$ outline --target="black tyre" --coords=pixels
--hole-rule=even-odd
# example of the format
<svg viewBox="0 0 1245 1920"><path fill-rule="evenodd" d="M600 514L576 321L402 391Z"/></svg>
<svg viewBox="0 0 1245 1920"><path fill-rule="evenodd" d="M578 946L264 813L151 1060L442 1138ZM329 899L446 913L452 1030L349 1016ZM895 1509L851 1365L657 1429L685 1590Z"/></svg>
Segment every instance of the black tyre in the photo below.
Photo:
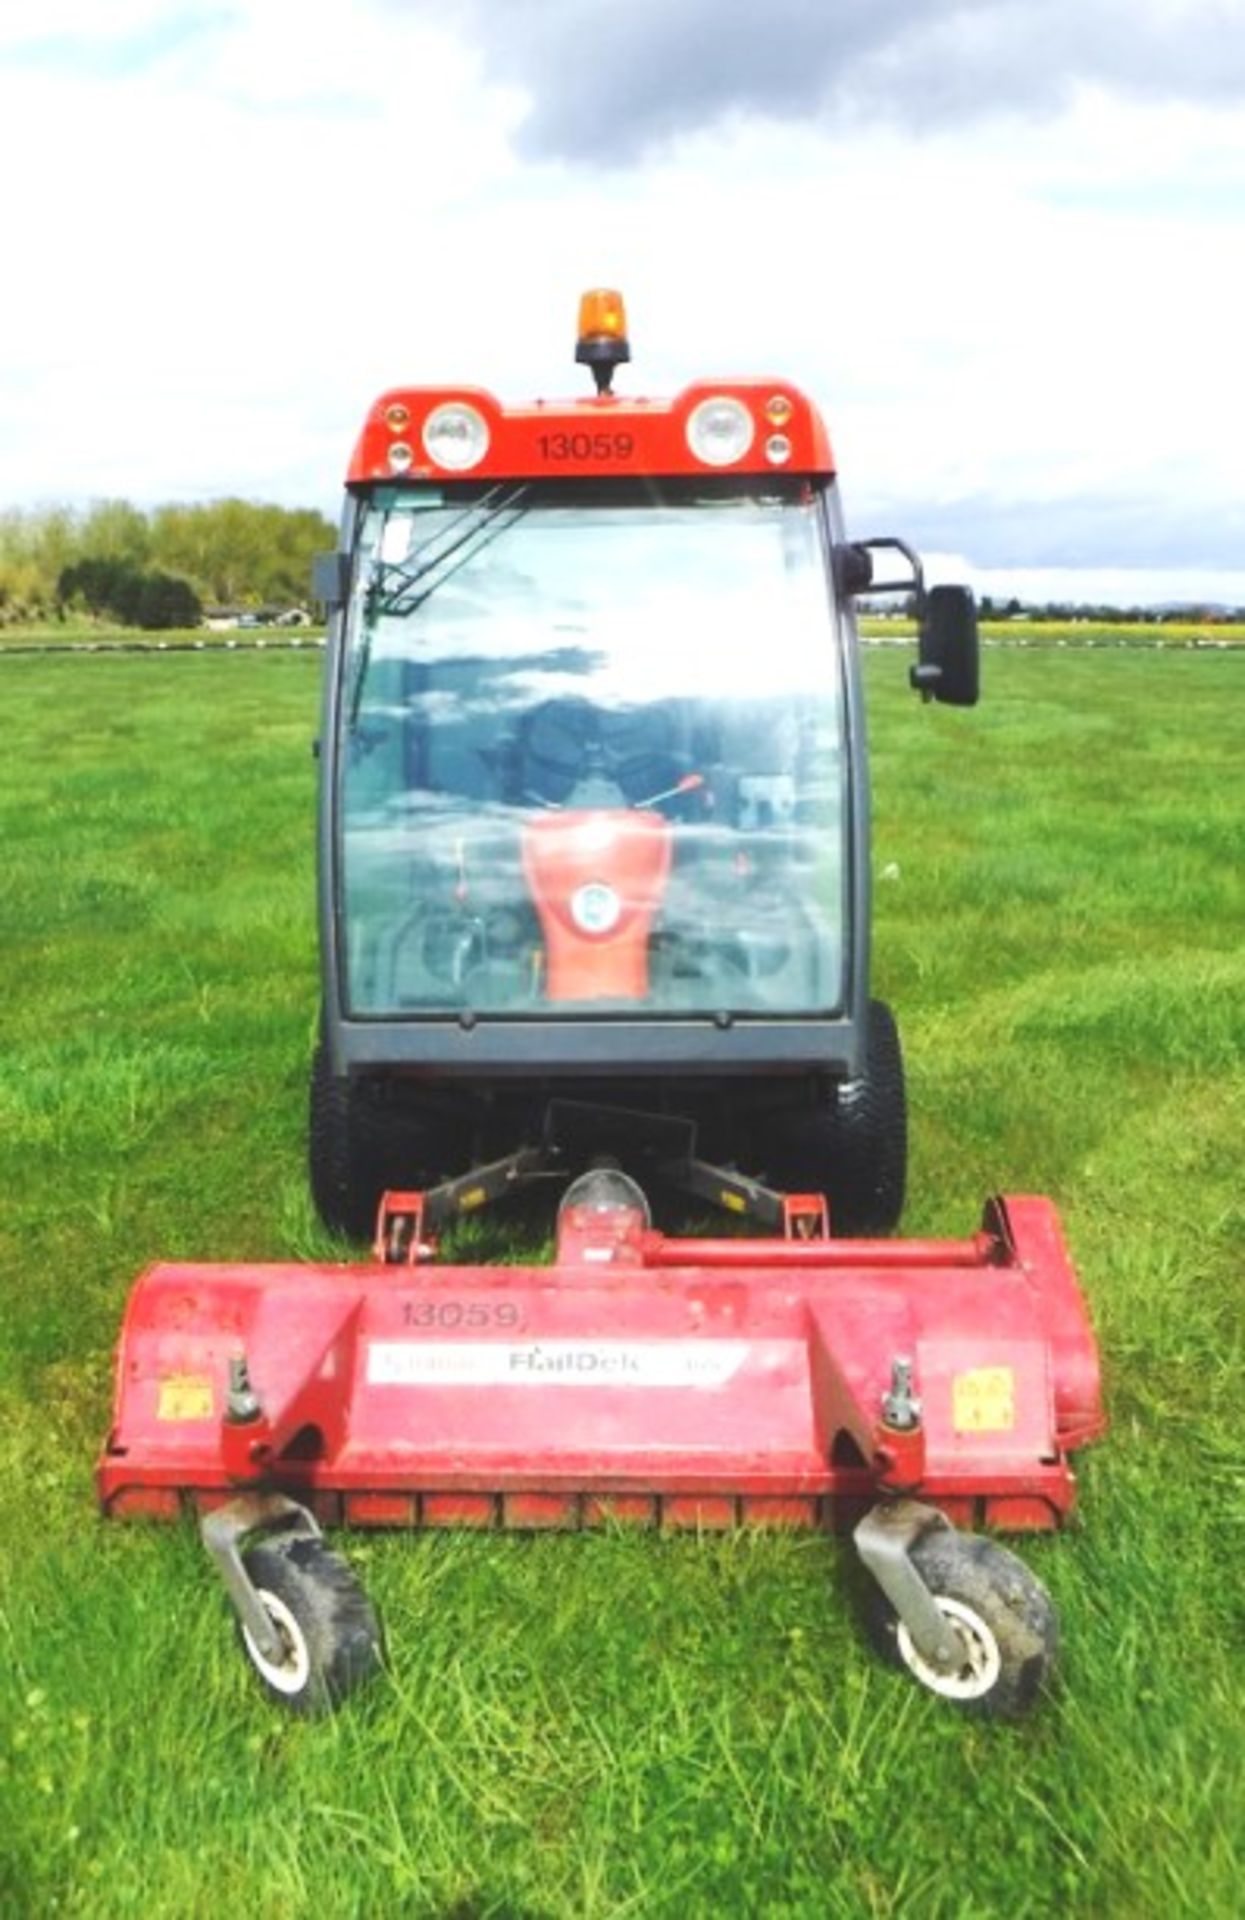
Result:
<svg viewBox="0 0 1245 1920"><path fill-rule="evenodd" d="M911 1558L945 1617L953 1623L963 1648L963 1663L952 1672L943 1672L924 1660L880 1588L870 1581L867 1618L871 1639L886 1659L903 1668L923 1686L973 1716L1018 1719L1032 1709L1049 1680L1058 1647L1057 1617L1047 1591L1018 1557L989 1539L958 1533L948 1528L928 1532L911 1550Z"/></svg>
<svg viewBox="0 0 1245 1920"><path fill-rule="evenodd" d="M365 1237L374 1221L379 1192L378 1170L372 1166L370 1131L359 1094L347 1080L333 1076L325 1046L319 1042L312 1061L309 1094L309 1175L313 1201L326 1226L354 1238Z"/></svg>
<svg viewBox="0 0 1245 1920"><path fill-rule="evenodd" d="M833 1124L839 1169L832 1173L830 1192L831 1217L837 1215L848 1233L887 1233L898 1225L904 1202L907 1159L907 1120L905 1075L898 1031L891 1009L882 1001L871 1001L868 1009L866 1069L860 1078L839 1087Z"/></svg>
<svg viewBox="0 0 1245 1920"><path fill-rule="evenodd" d="M329 1228L356 1240L372 1238L380 1197L387 1188L416 1188L430 1184L437 1176L437 1130L431 1120L423 1121L413 1111L381 1099L376 1086L333 1076L325 1046L319 1042L312 1061L309 1095L309 1176L313 1199L320 1217ZM440 1127L440 1151L450 1147L450 1128Z"/></svg>
<svg viewBox="0 0 1245 1920"><path fill-rule="evenodd" d="M381 1638L374 1610L349 1566L318 1539L301 1535L259 1543L243 1555L246 1569L282 1640L283 1652L277 1661L262 1655L245 1626L238 1625L243 1648L270 1697L296 1715L311 1716L334 1710L350 1693L379 1670L383 1661Z"/></svg>
<svg viewBox="0 0 1245 1920"><path fill-rule="evenodd" d="M868 1010L865 1071L858 1079L842 1083L828 1102L779 1118L773 1133L768 1169L771 1183L789 1191L825 1192L834 1233L842 1235L883 1234L895 1230L902 1213L906 1180L907 1142L906 1094L901 1047L894 1017L885 1002L871 1001Z"/></svg>

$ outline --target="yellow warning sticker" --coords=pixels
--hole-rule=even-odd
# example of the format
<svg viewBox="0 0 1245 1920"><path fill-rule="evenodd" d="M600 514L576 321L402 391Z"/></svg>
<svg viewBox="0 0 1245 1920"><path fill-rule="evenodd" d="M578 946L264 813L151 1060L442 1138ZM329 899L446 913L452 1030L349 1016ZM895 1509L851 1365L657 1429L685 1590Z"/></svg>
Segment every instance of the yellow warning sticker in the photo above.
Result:
<svg viewBox="0 0 1245 1920"><path fill-rule="evenodd" d="M477 1209L486 1203L488 1196L485 1187L475 1187L468 1190L459 1196L457 1204L460 1211L466 1212Z"/></svg>
<svg viewBox="0 0 1245 1920"><path fill-rule="evenodd" d="M214 1398L212 1381L209 1377L183 1374L165 1376L159 1383L156 1418L162 1422L208 1421L214 1417Z"/></svg>
<svg viewBox="0 0 1245 1920"><path fill-rule="evenodd" d="M997 1366L979 1368L954 1375L952 1381L953 1425L956 1432L965 1433L1007 1431L1015 1427L1015 1376L1012 1367Z"/></svg>
<svg viewBox="0 0 1245 1920"><path fill-rule="evenodd" d="M742 1214L746 1212L747 1203L744 1197L737 1192L729 1189L721 1189L718 1196L719 1202L725 1209L738 1214Z"/></svg>

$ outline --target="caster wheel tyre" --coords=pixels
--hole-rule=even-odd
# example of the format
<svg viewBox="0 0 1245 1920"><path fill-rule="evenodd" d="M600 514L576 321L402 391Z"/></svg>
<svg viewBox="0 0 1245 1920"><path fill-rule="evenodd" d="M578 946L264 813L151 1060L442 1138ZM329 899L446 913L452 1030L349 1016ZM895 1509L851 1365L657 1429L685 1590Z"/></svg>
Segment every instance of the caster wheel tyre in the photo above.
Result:
<svg viewBox="0 0 1245 1920"><path fill-rule="evenodd" d="M283 1641L283 1653L276 1661L261 1653L244 1625L238 1624L244 1650L270 1697L295 1714L308 1717L333 1711L354 1690L380 1670L383 1660L380 1631L372 1606L347 1563L317 1540L302 1535L258 1544L244 1555L244 1565Z"/></svg>
<svg viewBox="0 0 1245 1920"><path fill-rule="evenodd" d="M1051 1678L1058 1642L1057 1616L1046 1590L1018 1557L988 1539L941 1528L926 1534L911 1551L911 1557L944 1616L953 1624L963 1649L963 1661L952 1671L942 1671L923 1658L880 1588L870 1581L868 1623L871 1639L886 1660L902 1668L927 1689L973 1716L1014 1719L1031 1711Z"/></svg>

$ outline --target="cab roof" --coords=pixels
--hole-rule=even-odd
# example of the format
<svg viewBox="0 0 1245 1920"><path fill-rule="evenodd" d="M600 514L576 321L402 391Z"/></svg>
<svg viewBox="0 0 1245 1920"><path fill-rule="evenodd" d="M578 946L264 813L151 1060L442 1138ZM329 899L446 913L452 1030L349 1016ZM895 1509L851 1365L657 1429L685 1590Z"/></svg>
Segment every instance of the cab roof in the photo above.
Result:
<svg viewBox="0 0 1245 1920"><path fill-rule="evenodd" d="M828 434L817 408L792 383L779 379L736 379L694 382L671 399L632 398L608 391L585 397L507 406L486 390L470 386L398 387L381 394L369 412L348 466L349 486L398 481L490 480L594 477L751 476L828 478L836 471Z"/></svg>

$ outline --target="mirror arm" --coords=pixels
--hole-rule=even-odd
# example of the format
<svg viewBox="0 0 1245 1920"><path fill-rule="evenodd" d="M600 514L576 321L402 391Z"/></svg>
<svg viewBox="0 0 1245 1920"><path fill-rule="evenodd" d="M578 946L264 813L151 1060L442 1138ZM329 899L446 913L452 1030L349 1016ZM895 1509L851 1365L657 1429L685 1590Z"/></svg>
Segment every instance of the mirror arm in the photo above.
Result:
<svg viewBox="0 0 1245 1920"><path fill-rule="evenodd" d="M912 593L915 597L917 618L921 617L925 604L925 588L922 562L918 553L907 543L895 536L869 538L852 544L871 556L876 551L889 551L898 553L906 560L911 571L910 577L892 581L877 581L870 579L866 584L849 590L857 593L880 594L895 592Z"/></svg>

